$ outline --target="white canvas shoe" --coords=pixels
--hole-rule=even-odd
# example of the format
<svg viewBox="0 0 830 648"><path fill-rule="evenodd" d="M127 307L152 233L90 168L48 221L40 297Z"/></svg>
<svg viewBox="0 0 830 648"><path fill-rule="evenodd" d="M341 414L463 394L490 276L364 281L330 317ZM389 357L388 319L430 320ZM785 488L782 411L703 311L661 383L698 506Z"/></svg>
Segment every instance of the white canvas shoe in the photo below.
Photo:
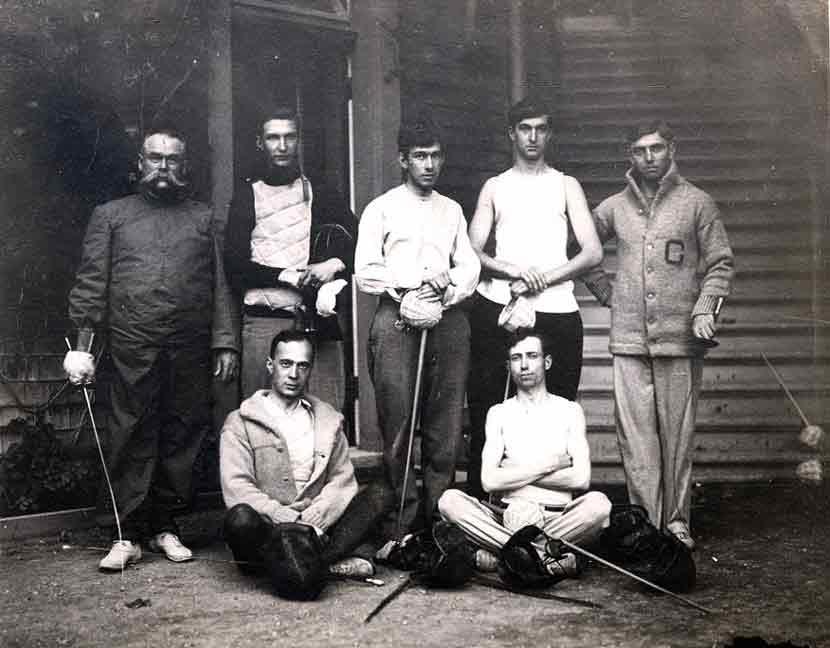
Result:
<svg viewBox="0 0 830 648"><path fill-rule="evenodd" d="M336 562L329 566L329 573L342 578L362 579L373 577L375 572L374 567L369 560L359 557L349 557Z"/></svg>
<svg viewBox="0 0 830 648"><path fill-rule="evenodd" d="M176 534L169 532L162 532L153 537L149 542L149 547L151 551L159 553L164 553L168 559L174 562L183 562L191 560L193 557L192 551L182 544L179 538Z"/></svg>
<svg viewBox="0 0 830 648"><path fill-rule="evenodd" d="M114 541L110 550L106 556L99 562L99 569L106 571L122 571L127 565L138 562L142 556L141 548L138 544L128 540L122 540L120 541Z"/></svg>

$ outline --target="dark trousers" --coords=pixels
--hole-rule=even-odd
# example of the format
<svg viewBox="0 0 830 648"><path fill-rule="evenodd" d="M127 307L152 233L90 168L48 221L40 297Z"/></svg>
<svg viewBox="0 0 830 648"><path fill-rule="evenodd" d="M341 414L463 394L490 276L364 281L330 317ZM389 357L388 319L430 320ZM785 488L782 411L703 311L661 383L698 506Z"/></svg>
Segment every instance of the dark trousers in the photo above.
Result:
<svg viewBox="0 0 830 648"><path fill-rule="evenodd" d="M468 465L467 492L475 498L486 499L487 495L481 485L481 453L484 445L486 416L490 408L504 399L507 376L507 358L509 334L498 325L498 317L504 306L476 294L470 313L471 347L471 356L467 395L471 426ZM536 330L543 333L548 339L552 365L546 374L546 385L549 392L571 400L576 399L581 373L583 345L583 328L580 313L576 311L572 313L536 313Z"/></svg>
<svg viewBox="0 0 830 648"><path fill-rule="evenodd" d="M364 541L383 516L394 508L394 494L382 483L374 483L365 487L355 496L338 521L328 531L324 539L322 558L327 565L349 556ZM224 537L233 554L235 560L240 561L240 568L246 572L256 572L264 567L262 549L278 526L269 518L257 512L249 504L238 504L227 511L224 522Z"/></svg>
<svg viewBox="0 0 830 648"><path fill-rule="evenodd" d="M113 337L109 349L110 365L105 373L105 400L109 402L109 441L107 451L107 467L115 496L124 539L137 540L148 533L155 534L165 531L178 532L172 514L189 509L192 498L194 463L210 425L211 360L210 341L206 338L183 344L159 345L142 344L134 340L126 342ZM97 518L100 524L113 525L114 518L106 485L102 485Z"/></svg>
<svg viewBox="0 0 830 648"><path fill-rule="evenodd" d="M402 521L402 532L430 526L439 498L454 480L457 456L462 437L463 405L470 354L469 342L470 334L466 314L457 307L444 312L440 322L428 332L422 379L422 393L420 415L421 447L424 493L421 515L414 471L410 470L405 497ZM384 441L383 461L388 483L395 491L398 502L402 494L421 332L397 324L399 317L398 305L394 301L381 298L375 313L368 340L369 372L374 386L379 425ZM395 515L390 515L384 524L383 533L392 538L397 532Z"/></svg>

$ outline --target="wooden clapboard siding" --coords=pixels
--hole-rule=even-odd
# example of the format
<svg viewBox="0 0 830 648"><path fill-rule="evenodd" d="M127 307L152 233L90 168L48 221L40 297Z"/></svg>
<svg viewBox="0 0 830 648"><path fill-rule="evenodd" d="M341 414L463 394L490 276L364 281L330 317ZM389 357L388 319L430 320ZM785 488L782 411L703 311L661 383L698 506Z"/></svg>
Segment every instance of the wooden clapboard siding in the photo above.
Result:
<svg viewBox="0 0 830 648"><path fill-rule="evenodd" d="M22 345L18 342L0 343L0 427L6 427L11 420L18 418L32 419L31 411L44 405L61 387L66 379L61 365L65 353L55 351L54 343ZM66 437L74 432L80 425L84 411L83 396L77 389L66 388L43 415L44 420L52 424L59 435ZM21 440L7 431L0 433L0 456L4 453L10 445Z"/></svg>
<svg viewBox="0 0 830 648"><path fill-rule="evenodd" d="M708 355L699 409L695 475L699 478L728 480L791 477L794 464L807 455L795 440L802 422L759 355L763 350L785 377L804 410L819 423L827 422L830 381L828 330L815 325L830 308L830 299L820 293L827 277L817 272L816 258L824 232L817 222L814 195L805 169L825 165L821 146L808 145L821 134L810 130L808 103L822 98L805 97L803 74L782 74L780 62L759 63L744 51L736 52L724 29L716 33L690 21L674 23L663 14L659 25L636 19L627 23L612 16L567 19L570 3L525 2L528 29L527 66L530 85L553 100L556 136L550 159L554 165L581 180L591 206L624 187L623 175L629 165L623 139L627 128L654 114L668 119L676 131L680 172L712 195L718 203L736 254L737 274L733 292L721 315L720 346ZM430 3L402 0L399 44L402 113L419 106L430 108L445 132L449 157L439 188L461 202L469 219L481 183L511 164L503 119L508 102L507 6L480 1L474 31L464 30L465 3ZM611 359L607 349L609 316L577 281L576 291L585 323L585 356L580 398L587 412L597 481L620 481L621 473L614 431ZM797 68L804 52L789 30L750 10L746 21L768 20L761 32L779 34ZM613 273L617 263L614 245L606 247L607 268ZM765 49L773 59L778 49Z"/></svg>
<svg viewBox="0 0 830 648"><path fill-rule="evenodd" d="M510 148L505 135L504 115L508 102L506 32L508 6L503 3L491 1L479 2L473 31L465 31L465 2L426 3L415 0L400 0L401 19L397 42L399 47L402 115L404 120L418 110L428 110L442 129L447 151L447 160L438 189L461 203L468 220L472 213L479 189L486 178L510 164Z"/></svg>
<svg viewBox="0 0 830 648"><path fill-rule="evenodd" d="M719 347L708 354L699 406L694 475L702 479L747 479L792 477L794 464L810 456L795 438L802 422L760 356L764 351L786 379L799 404L815 422L826 422L830 387L830 330L815 323L830 303L830 299L815 290L828 278L816 272L817 241L824 235L816 218L807 168L822 165L821 148L808 146L810 123L801 93L781 80L748 75L744 83L719 84L707 61L715 44L694 31L694 25L663 25L654 31L636 23L626 26L610 18L597 29L561 33L559 60L562 73L556 92L556 165L580 179L592 206L623 187L622 176L629 164L622 144L625 128L653 115L666 118L677 131L679 171L717 199L735 251L737 271L733 294L722 311ZM607 348L609 316L581 286L576 287L585 323L585 359L580 394L588 418L596 479L617 481L622 477L615 445L611 361ZM617 265L613 242L606 247L606 265L612 273ZM736 55L731 62L740 67L742 59Z"/></svg>

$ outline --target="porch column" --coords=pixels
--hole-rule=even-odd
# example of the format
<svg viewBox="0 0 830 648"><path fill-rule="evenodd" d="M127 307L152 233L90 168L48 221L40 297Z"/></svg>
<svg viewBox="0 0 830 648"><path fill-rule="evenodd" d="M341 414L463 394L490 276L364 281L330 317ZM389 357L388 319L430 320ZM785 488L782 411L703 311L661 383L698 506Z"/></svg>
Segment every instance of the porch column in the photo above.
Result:
<svg viewBox="0 0 830 648"><path fill-rule="evenodd" d="M510 100L511 104L523 98L527 91L527 71L525 51L526 41L523 27L524 19L524 0L514 0L510 3L509 24L510 79Z"/></svg>
<svg viewBox="0 0 830 648"><path fill-rule="evenodd" d="M383 192L400 183L400 170L397 160L397 133L400 123L400 101L399 62L395 32L398 25L398 0L354 0L352 7L352 25L358 35L352 61L352 92L354 115L354 152L355 206L358 217L369 201ZM359 398L358 403L359 447L368 450L382 449L381 439L377 425L375 399L366 363L366 346L371 318L375 309L376 300L358 292L356 305L358 341L355 358L359 371Z"/></svg>
<svg viewBox="0 0 830 648"><path fill-rule="evenodd" d="M214 217L223 234L233 190L233 135L231 49L231 0L209 0L208 11L209 48L208 53L209 76L207 97L208 103L208 132L210 156L211 204L215 206ZM239 387L236 381L229 384L215 380L213 387L213 422L215 431L220 429L228 413L239 406Z"/></svg>

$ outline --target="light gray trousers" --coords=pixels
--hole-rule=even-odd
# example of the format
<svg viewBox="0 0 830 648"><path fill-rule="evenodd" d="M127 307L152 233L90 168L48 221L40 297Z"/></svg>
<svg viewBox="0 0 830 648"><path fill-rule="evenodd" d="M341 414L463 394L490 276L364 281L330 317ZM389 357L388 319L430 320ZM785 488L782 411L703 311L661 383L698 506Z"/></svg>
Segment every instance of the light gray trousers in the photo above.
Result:
<svg viewBox="0 0 830 648"><path fill-rule="evenodd" d="M521 522L521 517L526 517L526 506L519 516L511 516L512 503L501 515L478 500L456 489L446 490L439 501L438 508L443 519L457 525L474 544L495 553L501 549L515 532L528 523L535 523L550 537L564 539L579 545L587 544L598 537L603 528L608 527L611 504L605 495L596 491L589 492L573 500L561 511L550 512L539 509L540 520L525 519Z"/></svg>
<svg viewBox="0 0 830 648"><path fill-rule="evenodd" d="M658 357L614 355L613 362L616 421L618 439L630 501L645 508L652 523L659 528L671 530L689 529L693 440L698 397L701 385L703 362L702 357Z"/></svg>

